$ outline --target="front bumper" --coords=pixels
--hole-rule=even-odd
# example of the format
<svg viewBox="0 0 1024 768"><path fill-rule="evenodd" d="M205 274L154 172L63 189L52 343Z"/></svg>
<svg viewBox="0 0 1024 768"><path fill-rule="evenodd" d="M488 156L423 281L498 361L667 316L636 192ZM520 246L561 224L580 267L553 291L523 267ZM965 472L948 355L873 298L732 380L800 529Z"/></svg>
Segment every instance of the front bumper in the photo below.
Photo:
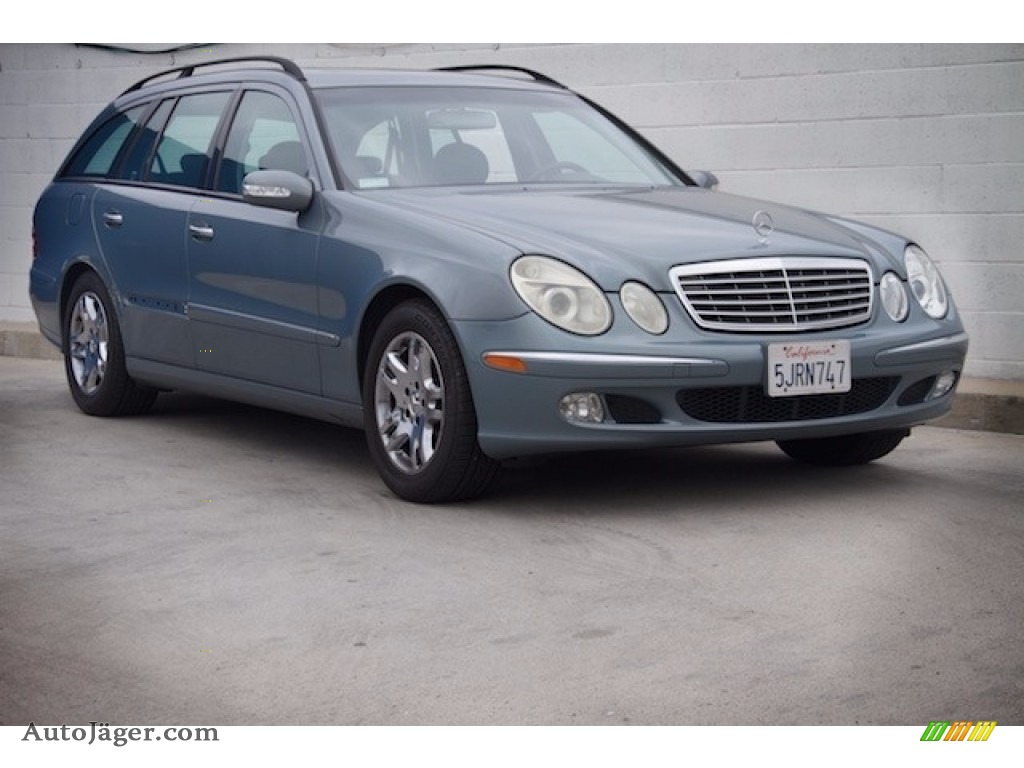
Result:
<svg viewBox="0 0 1024 768"><path fill-rule="evenodd" d="M929 400L930 383L940 374L951 372L958 380L969 342L956 318L932 324L932 336L924 337L920 328L873 323L865 327L788 337L775 337L696 333L685 341L642 334L620 321L604 336L586 339L563 334L532 315L494 323L458 322L453 324L462 344L478 417L478 436L484 452L497 459L541 453L633 447L676 446L807 438L912 427L947 413L955 390ZM800 398L767 398L766 350L769 342L842 339L850 341L853 390L847 399L836 395L811 395ZM559 400L571 392L594 392L605 402L605 421L594 424L569 423L560 415ZM483 361L486 354L517 357L526 364L526 372L497 371Z"/></svg>

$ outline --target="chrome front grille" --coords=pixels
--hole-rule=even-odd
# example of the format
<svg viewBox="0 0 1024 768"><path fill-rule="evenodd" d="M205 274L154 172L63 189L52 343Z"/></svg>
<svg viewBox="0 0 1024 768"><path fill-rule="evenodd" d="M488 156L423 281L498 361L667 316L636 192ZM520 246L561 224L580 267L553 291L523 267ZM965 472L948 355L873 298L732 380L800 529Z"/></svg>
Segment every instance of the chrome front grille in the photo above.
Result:
<svg viewBox="0 0 1024 768"><path fill-rule="evenodd" d="M870 318L872 309L872 276L869 264L859 259L800 257L795 256L739 259L679 266L669 270L673 285L687 311L699 326L706 329L739 332L781 332L806 331L847 327L865 322Z"/></svg>

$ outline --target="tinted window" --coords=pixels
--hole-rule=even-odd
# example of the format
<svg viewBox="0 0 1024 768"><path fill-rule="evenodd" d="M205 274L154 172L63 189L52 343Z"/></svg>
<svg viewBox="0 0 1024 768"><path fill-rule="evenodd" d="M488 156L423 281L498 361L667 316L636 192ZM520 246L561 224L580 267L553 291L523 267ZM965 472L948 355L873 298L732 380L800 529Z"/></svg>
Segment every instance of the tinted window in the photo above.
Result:
<svg viewBox="0 0 1024 768"><path fill-rule="evenodd" d="M222 113L230 97L230 92L187 95L179 99L157 148L150 166L149 181L180 186L199 187L204 181L208 164L210 146Z"/></svg>
<svg viewBox="0 0 1024 768"><path fill-rule="evenodd" d="M140 106L119 114L102 125L77 152L69 164L64 175L71 176L106 176L110 171L121 147L141 117L145 107Z"/></svg>
<svg viewBox="0 0 1024 768"><path fill-rule="evenodd" d="M162 102L139 132L125 160L122 162L118 178L133 180L144 180L146 168L157 139L166 122L174 103L174 99L169 99Z"/></svg>
<svg viewBox="0 0 1024 768"><path fill-rule="evenodd" d="M263 91L249 91L244 95L229 132L217 182L217 190L241 194L242 180L247 173L263 169L291 170L301 175L308 175L308 165L295 121L285 102L277 96Z"/></svg>

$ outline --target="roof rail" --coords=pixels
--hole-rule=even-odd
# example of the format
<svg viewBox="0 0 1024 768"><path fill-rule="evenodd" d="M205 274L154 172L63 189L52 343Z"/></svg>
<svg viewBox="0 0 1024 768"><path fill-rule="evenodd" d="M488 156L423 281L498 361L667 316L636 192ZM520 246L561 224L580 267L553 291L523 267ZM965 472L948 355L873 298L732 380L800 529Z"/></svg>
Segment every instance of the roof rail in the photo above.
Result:
<svg viewBox="0 0 1024 768"><path fill-rule="evenodd" d="M537 71L522 67L510 65L461 65L436 68L436 71L470 71L491 70L516 72L528 75L535 81L554 86L562 89L569 90L565 85Z"/></svg>
<svg viewBox="0 0 1024 768"><path fill-rule="evenodd" d="M234 63L249 62L262 62L280 65L284 72L290 75L297 80L304 82L306 78L303 72L293 61L281 57L269 56L247 56L221 59L202 62L169 69L160 72L140 80L122 92L122 96L139 89L144 85L157 78L178 72L178 79L191 77L197 68Z"/></svg>

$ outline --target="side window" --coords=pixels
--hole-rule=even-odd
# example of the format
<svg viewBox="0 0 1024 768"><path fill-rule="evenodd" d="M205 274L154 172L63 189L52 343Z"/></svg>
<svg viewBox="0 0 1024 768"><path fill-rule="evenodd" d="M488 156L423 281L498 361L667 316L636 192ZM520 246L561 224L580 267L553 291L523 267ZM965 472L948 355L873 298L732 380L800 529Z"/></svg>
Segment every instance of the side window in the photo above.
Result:
<svg viewBox="0 0 1024 768"><path fill-rule="evenodd" d="M208 165L211 142L223 111L230 97L229 91L182 96L178 101L158 145L150 167L149 181L179 186L198 187L204 182Z"/></svg>
<svg viewBox="0 0 1024 768"><path fill-rule="evenodd" d="M166 122L174 103L174 99L167 99L162 102L147 121L145 125L139 132L125 159L121 164L118 178L137 181L145 179L147 165L157 140Z"/></svg>
<svg viewBox="0 0 1024 768"><path fill-rule="evenodd" d="M143 114L145 106L139 106L117 115L102 125L83 145L69 163L63 175L68 176L83 176L104 177L109 174L116 158L122 146Z"/></svg>
<svg viewBox="0 0 1024 768"><path fill-rule="evenodd" d="M303 176L308 175L309 168L296 123L285 101L274 94L261 91L249 91L244 94L229 132L215 188L224 192L241 194L243 176L253 171L270 169L289 170Z"/></svg>

